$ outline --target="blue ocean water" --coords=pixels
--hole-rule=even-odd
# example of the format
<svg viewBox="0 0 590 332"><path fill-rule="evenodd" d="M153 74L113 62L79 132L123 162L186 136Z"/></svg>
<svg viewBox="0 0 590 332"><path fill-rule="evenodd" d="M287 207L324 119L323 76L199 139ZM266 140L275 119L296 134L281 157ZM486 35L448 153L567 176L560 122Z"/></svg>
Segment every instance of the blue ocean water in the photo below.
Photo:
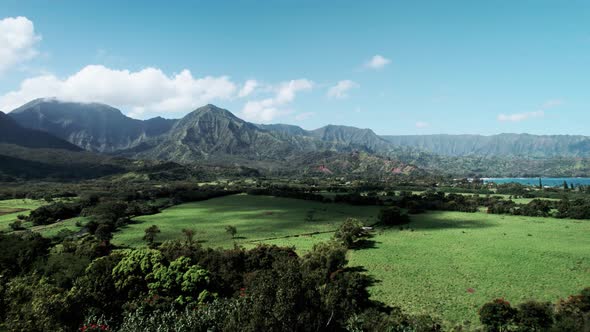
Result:
<svg viewBox="0 0 590 332"><path fill-rule="evenodd" d="M563 186L564 181L569 184L573 183L575 185L590 185L590 178L541 178L543 186L548 186L552 187ZM483 178L484 183L488 183L491 182L499 184L508 183L519 183L525 185L539 186L539 178Z"/></svg>

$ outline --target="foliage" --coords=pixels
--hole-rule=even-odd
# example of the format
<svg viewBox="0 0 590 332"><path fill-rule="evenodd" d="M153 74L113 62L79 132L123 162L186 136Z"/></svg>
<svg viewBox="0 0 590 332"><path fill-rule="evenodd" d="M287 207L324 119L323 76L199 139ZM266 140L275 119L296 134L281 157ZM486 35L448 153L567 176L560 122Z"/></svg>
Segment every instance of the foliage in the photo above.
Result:
<svg viewBox="0 0 590 332"><path fill-rule="evenodd" d="M157 225L153 225L145 229L145 234L143 238L147 243L150 247L154 245L156 235L161 232Z"/></svg>
<svg viewBox="0 0 590 332"><path fill-rule="evenodd" d="M401 225L409 223L410 219L408 215L402 212L399 207L388 207L386 208L382 208L379 213L378 219L381 224L385 226L392 226Z"/></svg>
<svg viewBox="0 0 590 332"><path fill-rule="evenodd" d="M334 234L334 239L342 243L345 247L350 248L355 246L359 240L364 239L368 236L367 232L363 229L364 225L360 221L355 219L350 218L340 225Z"/></svg>
<svg viewBox="0 0 590 332"><path fill-rule="evenodd" d="M502 299L496 299L491 302L484 304L479 311L480 319L481 323L487 327L489 331L506 331L510 325L512 325L516 317L517 310L511 307L510 303Z"/></svg>
<svg viewBox="0 0 590 332"><path fill-rule="evenodd" d="M227 234L234 238L237 233L237 228L235 226L231 225L227 225L226 227L225 225L225 230Z"/></svg>

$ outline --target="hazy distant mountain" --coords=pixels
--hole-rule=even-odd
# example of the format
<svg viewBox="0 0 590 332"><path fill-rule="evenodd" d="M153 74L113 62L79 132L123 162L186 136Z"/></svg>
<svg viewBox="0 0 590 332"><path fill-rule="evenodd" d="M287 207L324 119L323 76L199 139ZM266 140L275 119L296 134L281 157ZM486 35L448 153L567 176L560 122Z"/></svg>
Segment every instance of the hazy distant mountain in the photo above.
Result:
<svg viewBox="0 0 590 332"><path fill-rule="evenodd" d="M489 136L475 135L417 135L395 136L381 136L386 140L397 146L416 148L436 154L450 156L467 156L471 155L484 156L499 156L542 157L590 157L590 137L585 136L559 135L502 134Z"/></svg>
<svg viewBox="0 0 590 332"><path fill-rule="evenodd" d="M336 143L353 147L371 152L385 152L391 149L391 145L389 142L375 134L371 129L361 129L354 127L334 125L329 125L310 132L312 136L326 142Z"/></svg>
<svg viewBox="0 0 590 332"><path fill-rule="evenodd" d="M70 142L89 151L111 152L136 146L145 140L165 133L173 126L176 120L168 120L161 118L156 118L144 121L133 119L122 114L120 110L103 104L95 103L84 103L64 102L53 99L36 99L7 114L24 127L45 131Z"/></svg>
<svg viewBox="0 0 590 332"><path fill-rule="evenodd" d="M45 132L24 128L19 125L11 118L2 112L0 112L0 143L11 144L17 145L30 148L42 148L63 149L73 151L81 151L80 148L68 142Z"/></svg>
<svg viewBox="0 0 590 332"><path fill-rule="evenodd" d="M354 127L337 125L328 125L314 130L308 131L300 127L294 125L278 124L271 124L267 125L257 125L261 128L287 136L301 136L313 138L323 142L325 146L329 146L334 150L340 150L344 147L351 149L356 149L369 152L385 152L391 150L392 144L383 138L377 135L371 129L362 129Z"/></svg>

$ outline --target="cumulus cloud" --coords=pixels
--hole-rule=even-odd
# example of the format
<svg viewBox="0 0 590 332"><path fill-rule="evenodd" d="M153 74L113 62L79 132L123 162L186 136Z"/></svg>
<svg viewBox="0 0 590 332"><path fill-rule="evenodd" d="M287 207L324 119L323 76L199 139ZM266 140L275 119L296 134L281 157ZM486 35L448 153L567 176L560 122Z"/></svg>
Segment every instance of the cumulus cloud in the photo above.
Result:
<svg viewBox="0 0 590 332"><path fill-rule="evenodd" d="M344 80L340 81L334 86L329 89L327 93L327 96L331 98L336 98L340 99L349 97L348 96L348 91L354 88L358 88L360 85L353 81L349 80Z"/></svg>
<svg viewBox="0 0 590 332"><path fill-rule="evenodd" d="M521 113L505 114L499 114L498 116L498 120L502 122L518 122L529 119L534 118L543 117L544 115L544 111L540 110L542 111L526 112Z"/></svg>
<svg viewBox="0 0 590 332"><path fill-rule="evenodd" d="M368 61L364 64L364 68L372 69L376 70L381 69L387 65L392 61L380 55L375 55Z"/></svg>
<svg viewBox="0 0 590 332"><path fill-rule="evenodd" d="M33 22L25 17L9 17L0 20L0 73L10 68L15 65L31 59L39 53L34 47L42 38L35 33Z"/></svg>
<svg viewBox="0 0 590 332"><path fill-rule="evenodd" d="M429 123L421 121L417 121L419 122L416 122L415 126L417 127L415 128L421 129L429 127L430 125Z"/></svg>
<svg viewBox="0 0 590 332"><path fill-rule="evenodd" d="M167 75L157 68L147 68L134 72L127 70L119 70L111 69L101 65L89 65L71 76L61 79L53 75L43 75L27 79L21 83L19 89L0 96L0 109L11 110L33 99L41 97L55 97L61 100L81 102L100 102L132 110L131 114L138 117L150 112L186 112L213 101L234 98L238 86L226 76L215 77L209 76L195 78L188 69L174 75Z"/></svg>
<svg viewBox="0 0 590 332"><path fill-rule="evenodd" d="M267 123L273 120L277 117L291 113L291 109L288 109L289 104L293 102L298 92L312 89L313 85L312 81L305 79L298 79L280 83L274 90L274 96L269 98L247 102L242 109L241 116L248 121Z"/></svg>
<svg viewBox="0 0 590 332"><path fill-rule="evenodd" d="M259 83L255 80L247 80L239 91L238 96L242 98L248 96L253 93L255 89L259 86Z"/></svg>

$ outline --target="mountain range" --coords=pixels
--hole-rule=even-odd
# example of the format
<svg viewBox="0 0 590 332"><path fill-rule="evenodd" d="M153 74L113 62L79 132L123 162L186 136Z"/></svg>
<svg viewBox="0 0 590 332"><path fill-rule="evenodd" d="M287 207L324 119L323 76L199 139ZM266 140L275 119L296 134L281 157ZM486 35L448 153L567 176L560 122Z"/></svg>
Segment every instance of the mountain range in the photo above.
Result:
<svg viewBox="0 0 590 332"><path fill-rule="evenodd" d="M242 120L229 111L212 105L200 107L180 119L166 119L159 117L146 120L139 120L128 117L119 110L105 104L68 102L46 98L31 101L7 114L0 114L0 141L32 148L37 147L87 151L132 159L170 161L188 164L192 163L242 166L266 170L284 170L296 167L321 173L375 171L392 174L416 172L420 168L458 174L510 175L535 173L585 172L590 169L590 164L586 159L590 154L590 137L561 135L545 136L522 134L504 134L488 136L474 135L429 135L379 136L371 130L346 126L330 125L314 130L306 130L298 126L282 124L255 124ZM564 170L555 160L564 158L575 158ZM517 165L528 165L520 170Z"/></svg>

